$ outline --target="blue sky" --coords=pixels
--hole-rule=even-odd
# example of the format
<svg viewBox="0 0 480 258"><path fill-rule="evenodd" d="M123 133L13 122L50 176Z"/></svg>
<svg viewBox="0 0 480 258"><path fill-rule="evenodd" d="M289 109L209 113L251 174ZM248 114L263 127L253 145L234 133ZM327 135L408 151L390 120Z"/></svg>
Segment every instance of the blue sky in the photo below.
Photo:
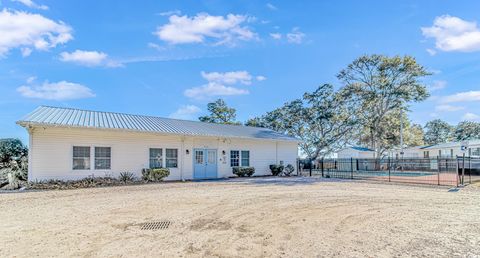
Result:
<svg viewBox="0 0 480 258"><path fill-rule="evenodd" d="M0 137L18 137L26 141L27 132L14 123L39 105L47 105L191 119L195 119L204 113L209 100L223 98L237 110L237 120L243 121L271 110L326 82L340 86L335 74L361 54L412 55L434 74L424 80L433 96L422 104L412 104L410 117L414 122L423 124L430 119L440 118L452 123L480 119L480 28L479 1L213 1L104 1L0 0Z"/></svg>

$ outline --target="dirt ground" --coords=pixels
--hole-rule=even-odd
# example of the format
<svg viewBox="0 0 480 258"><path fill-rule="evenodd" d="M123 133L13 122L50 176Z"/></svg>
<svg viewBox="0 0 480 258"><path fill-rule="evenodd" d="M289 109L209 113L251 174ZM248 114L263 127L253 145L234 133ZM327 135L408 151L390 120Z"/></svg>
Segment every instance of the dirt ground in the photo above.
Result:
<svg viewBox="0 0 480 258"><path fill-rule="evenodd" d="M136 256L181 257L319 257L325 256L358 257L407 257L411 256L474 257L480 255L480 185L473 185L453 192L444 187L436 187L306 178L279 179L275 178L256 178L244 180L174 183L89 189L0 194L0 256L12 257L55 256L99 256L132 257ZM173 222L168 229L153 231L140 230L141 223L165 220Z"/></svg>

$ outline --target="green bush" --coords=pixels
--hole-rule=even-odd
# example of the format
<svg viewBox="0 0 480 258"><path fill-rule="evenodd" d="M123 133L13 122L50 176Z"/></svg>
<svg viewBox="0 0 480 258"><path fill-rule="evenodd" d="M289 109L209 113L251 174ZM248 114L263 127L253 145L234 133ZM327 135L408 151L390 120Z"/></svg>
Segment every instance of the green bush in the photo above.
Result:
<svg viewBox="0 0 480 258"><path fill-rule="evenodd" d="M135 175L133 173L129 172L121 172L119 178L119 180L123 182L125 184L129 182L131 182L135 180Z"/></svg>
<svg viewBox="0 0 480 258"><path fill-rule="evenodd" d="M170 174L170 172L168 168L157 168L153 169L143 169L142 172L142 179L146 181L155 182L162 181L164 178L169 176Z"/></svg>
<svg viewBox="0 0 480 258"><path fill-rule="evenodd" d="M282 165L278 165L272 164L274 165L270 165L270 169L273 176L277 176L279 175L283 172L284 168L284 166Z"/></svg>
<svg viewBox="0 0 480 258"><path fill-rule="evenodd" d="M288 164L285 168L284 174L285 176L289 176L293 173L295 169L293 165L292 164Z"/></svg>
<svg viewBox="0 0 480 258"><path fill-rule="evenodd" d="M251 177L255 172L255 168L253 167L233 167L233 174L234 174L240 177Z"/></svg>

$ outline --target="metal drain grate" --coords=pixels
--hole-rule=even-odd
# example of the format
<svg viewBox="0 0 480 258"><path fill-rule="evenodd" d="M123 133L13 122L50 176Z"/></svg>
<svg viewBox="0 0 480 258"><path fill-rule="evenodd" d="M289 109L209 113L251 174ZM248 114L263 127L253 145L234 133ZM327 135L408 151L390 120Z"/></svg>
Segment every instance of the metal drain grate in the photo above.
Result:
<svg viewBox="0 0 480 258"><path fill-rule="evenodd" d="M165 221L149 222L141 224L140 230L164 230L169 228L169 227L172 223L172 222L167 220Z"/></svg>

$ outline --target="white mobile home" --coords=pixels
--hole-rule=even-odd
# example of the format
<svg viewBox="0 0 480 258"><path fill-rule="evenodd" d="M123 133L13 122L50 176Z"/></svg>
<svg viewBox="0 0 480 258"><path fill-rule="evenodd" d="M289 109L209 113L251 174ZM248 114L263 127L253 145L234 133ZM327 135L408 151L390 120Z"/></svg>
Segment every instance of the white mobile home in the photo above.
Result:
<svg viewBox="0 0 480 258"><path fill-rule="evenodd" d="M357 159L366 158L375 158L375 151L368 148L355 146L351 146L343 149L337 152L337 158L341 159L346 158L359 158Z"/></svg>
<svg viewBox="0 0 480 258"><path fill-rule="evenodd" d="M463 142L452 142L439 144L426 147L422 150L424 154L430 157L450 157L461 156L464 154L467 156L476 157L480 157L480 140L471 140ZM466 149L462 152L462 146L466 145Z"/></svg>
<svg viewBox="0 0 480 258"><path fill-rule="evenodd" d="M255 168L255 175L270 175L269 165L282 163L295 165L298 154L298 140L268 129L242 126L215 124L147 116L41 106L16 123L27 129L29 134L29 168L28 177L30 181L39 180L58 179L62 180L79 179L89 176L117 176L121 172L128 171L140 176L142 168L166 167L170 169L170 175L167 180L223 178L232 176L232 167L241 166L250 166Z"/></svg>

